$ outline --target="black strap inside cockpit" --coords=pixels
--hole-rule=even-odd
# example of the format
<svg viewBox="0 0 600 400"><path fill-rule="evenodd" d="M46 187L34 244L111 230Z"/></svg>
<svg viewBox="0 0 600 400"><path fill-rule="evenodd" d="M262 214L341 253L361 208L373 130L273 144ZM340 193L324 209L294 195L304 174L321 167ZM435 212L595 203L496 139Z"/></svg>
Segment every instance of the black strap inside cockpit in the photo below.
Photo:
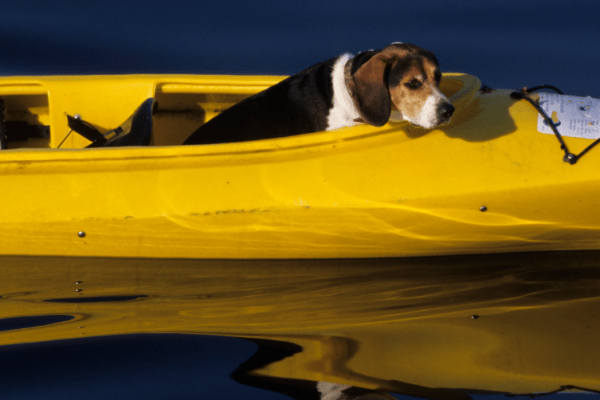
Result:
<svg viewBox="0 0 600 400"><path fill-rule="evenodd" d="M153 113L156 106L155 98L148 98L142 103L126 121L116 128L104 134L100 132L93 126L89 123L85 121L78 115L74 116L67 115L68 125L71 130L79 134L92 142L87 148L104 147L139 146L148 146L151 140L153 125Z"/></svg>

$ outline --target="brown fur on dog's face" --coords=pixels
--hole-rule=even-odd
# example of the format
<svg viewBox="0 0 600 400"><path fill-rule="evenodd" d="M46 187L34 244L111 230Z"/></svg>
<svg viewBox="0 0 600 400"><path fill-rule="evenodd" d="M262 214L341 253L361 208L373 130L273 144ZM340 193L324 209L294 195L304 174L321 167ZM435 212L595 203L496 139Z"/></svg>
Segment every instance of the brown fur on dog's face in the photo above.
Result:
<svg viewBox="0 0 600 400"><path fill-rule="evenodd" d="M361 66L352 76L352 89L358 109L366 122L376 126L381 126L389 120L392 108L396 111L396 119L403 119L421 127L430 128L448 121L454 109L447 99L439 89L441 75L436 58L432 53L410 44L392 44L379 52Z"/></svg>

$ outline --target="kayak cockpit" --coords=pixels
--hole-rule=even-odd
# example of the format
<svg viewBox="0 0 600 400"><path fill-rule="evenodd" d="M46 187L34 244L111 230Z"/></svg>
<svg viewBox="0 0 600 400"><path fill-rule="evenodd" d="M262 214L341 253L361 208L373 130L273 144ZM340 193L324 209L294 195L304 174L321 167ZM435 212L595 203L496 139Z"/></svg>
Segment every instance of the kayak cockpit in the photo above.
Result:
<svg viewBox="0 0 600 400"><path fill-rule="evenodd" d="M14 77L4 78L0 83L0 146L4 149L51 148L75 149L93 147L148 146L168 146L179 145L201 125L232 105L280 81L284 77L147 75L98 76ZM457 109L471 100L481 84L476 77L460 74L446 74L441 87Z"/></svg>

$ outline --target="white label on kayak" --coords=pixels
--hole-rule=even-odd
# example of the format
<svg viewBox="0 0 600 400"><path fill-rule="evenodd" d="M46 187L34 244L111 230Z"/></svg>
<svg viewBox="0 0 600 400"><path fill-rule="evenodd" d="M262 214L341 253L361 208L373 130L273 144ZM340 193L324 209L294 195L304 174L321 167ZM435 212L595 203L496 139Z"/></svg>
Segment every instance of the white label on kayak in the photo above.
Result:
<svg viewBox="0 0 600 400"><path fill-rule="evenodd" d="M595 98L564 95L549 93L540 93L539 100L539 104L546 114L551 118L560 134L564 136L592 139L596 139L600 137L600 100ZM538 118L537 128L539 132L549 134L555 134L554 133L540 114Z"/></svg>

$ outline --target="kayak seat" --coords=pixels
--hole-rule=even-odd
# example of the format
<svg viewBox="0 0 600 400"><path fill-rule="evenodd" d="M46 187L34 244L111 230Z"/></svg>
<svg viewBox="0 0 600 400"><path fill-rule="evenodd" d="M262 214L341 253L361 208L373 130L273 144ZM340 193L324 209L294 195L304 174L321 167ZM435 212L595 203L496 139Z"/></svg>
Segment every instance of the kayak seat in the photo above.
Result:
<svg viewBox="0 0 600 400"><path fill-rule="evenodd" d="M116 128L104 134L101 133L89 123L76 116L71 116L67 115L68 127L92 142L87 148L106 147L138 146L148 146L152 137L153 119L153 113L156 103L154 98L149 98L142 103L126 121Z"/></svg>

